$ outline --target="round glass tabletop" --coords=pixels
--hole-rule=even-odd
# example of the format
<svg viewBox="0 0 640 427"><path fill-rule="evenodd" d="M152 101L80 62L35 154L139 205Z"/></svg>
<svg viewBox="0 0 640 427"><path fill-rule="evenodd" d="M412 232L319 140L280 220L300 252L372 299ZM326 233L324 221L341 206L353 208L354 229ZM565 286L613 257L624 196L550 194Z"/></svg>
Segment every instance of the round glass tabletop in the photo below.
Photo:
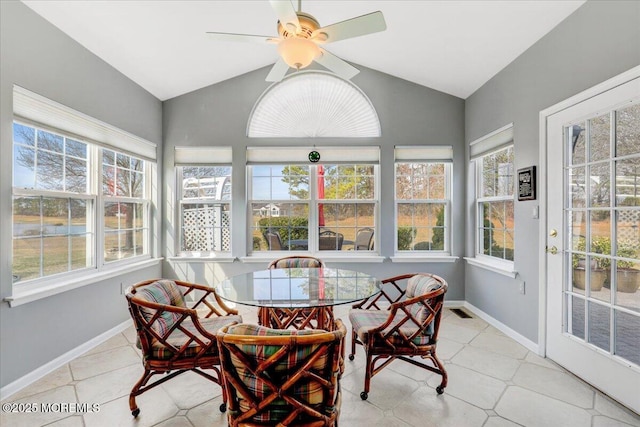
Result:
<svg viewBox="0 0 640 427"><path fill-rule="evenodd" d="M380 280L366 273L351 270L328 268L285 268L258 271L232 276L222 281L215 286L216 292L225 300L245 305L270 308L289 308L324 307L357 302L380 292Z"/></svg>

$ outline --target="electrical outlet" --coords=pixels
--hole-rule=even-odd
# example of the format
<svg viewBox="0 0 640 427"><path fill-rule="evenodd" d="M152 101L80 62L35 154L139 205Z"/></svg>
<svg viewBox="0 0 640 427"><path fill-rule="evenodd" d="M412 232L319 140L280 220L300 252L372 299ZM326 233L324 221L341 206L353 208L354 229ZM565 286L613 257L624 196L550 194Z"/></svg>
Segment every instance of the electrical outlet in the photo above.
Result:
<svg viewBox="0 0 640 427"><path fill-rule="evenodd" d="M525 293L525 283L524 281L520 283L519 288L520 293L524 295Z"/></svg>

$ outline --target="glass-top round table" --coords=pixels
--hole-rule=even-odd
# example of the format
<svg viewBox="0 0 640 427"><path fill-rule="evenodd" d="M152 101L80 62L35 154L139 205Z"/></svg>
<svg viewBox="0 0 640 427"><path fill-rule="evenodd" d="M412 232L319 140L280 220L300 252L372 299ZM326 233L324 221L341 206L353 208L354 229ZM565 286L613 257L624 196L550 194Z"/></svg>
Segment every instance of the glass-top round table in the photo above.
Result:
<svg viewBox="0 0 640 427"><path fill-rule="evenodd" d="M227 278L216 285L215 290L222 299L240 304L259 307L258 315L260 324L283 329L293 327L297 329L312 328L331 330L335 327L332 306L353 303L368 298L380 292L380 281L375 277L363 272L325 267L326 268L289 268L264 270L241 274Z"/></svg>

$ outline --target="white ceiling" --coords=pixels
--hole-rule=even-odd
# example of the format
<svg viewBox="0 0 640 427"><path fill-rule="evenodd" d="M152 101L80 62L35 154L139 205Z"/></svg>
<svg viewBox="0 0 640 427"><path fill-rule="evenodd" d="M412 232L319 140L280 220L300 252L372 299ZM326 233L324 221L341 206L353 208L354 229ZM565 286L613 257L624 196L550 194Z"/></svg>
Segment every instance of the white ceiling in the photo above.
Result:
<svg viewBox="0 0 640 427"><path fill-rule="evenodd" d="M165 100L274 63L277 58L276 46L247 43L220 42L209 39L204 32L211 31L265 35L277 35L276 26L277 19L268 1L197 1L103 0L39 1L24 0L25 4L98 56L161 100ZM326 49L357 67L358 64L463 98L467 97L580 6L585 0L540 1L511 0L495 1L476 0L466 1L350 1L304 0L301 9L315 16L323 26L378 10L383 12L387 25L387 31L325 45Z"/></svg>

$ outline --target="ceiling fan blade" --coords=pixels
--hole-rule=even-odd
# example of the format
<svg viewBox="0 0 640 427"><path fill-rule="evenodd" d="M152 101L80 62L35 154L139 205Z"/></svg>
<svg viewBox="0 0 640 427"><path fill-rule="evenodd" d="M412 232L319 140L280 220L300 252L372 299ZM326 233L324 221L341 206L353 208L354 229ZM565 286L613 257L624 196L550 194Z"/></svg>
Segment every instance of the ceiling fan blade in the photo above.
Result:
<svg viewBox="0 0 640 427"><path fill-rule="evenodd" d="M354 76L359 73L359 70L341 59L322 48L320 48L321 54L314 60L323 66L330 70L339 76L345 79L350 79Z"/></svg>
<svg viewBox="0 0 640 427"><path fill-rule="evenodd" d="M288 71L289 67L283 59L279 58L277 62L274 65L266 78L266 81L274 82L278 82L282 80Z"/></svg>
<svg viewBox="0 0 640 427"><path fill-rule="evenodd" d="M280 22L284 28L291 32L297 33L300 28L300 24L294 7L290 0L270 0L270 3L276 14Z"/></svg>
<svg viewBox="0 0 640 427"><path fill-rule="evenodd" d="M254 35L240 34L229 33L211 32L205 33L210 37L217 40L222 41L242 42L261 43L276 43L280 41L279 37L271 36Z"/></svg>
<svg viewBox="0 0 640 427"><path fill-rule="evenodd" d="M328 43L382 31L386 30L386 23L381 11L377 11L368 14L336 23L319 29L313 32L311 38L320 43Z"/></svg>

